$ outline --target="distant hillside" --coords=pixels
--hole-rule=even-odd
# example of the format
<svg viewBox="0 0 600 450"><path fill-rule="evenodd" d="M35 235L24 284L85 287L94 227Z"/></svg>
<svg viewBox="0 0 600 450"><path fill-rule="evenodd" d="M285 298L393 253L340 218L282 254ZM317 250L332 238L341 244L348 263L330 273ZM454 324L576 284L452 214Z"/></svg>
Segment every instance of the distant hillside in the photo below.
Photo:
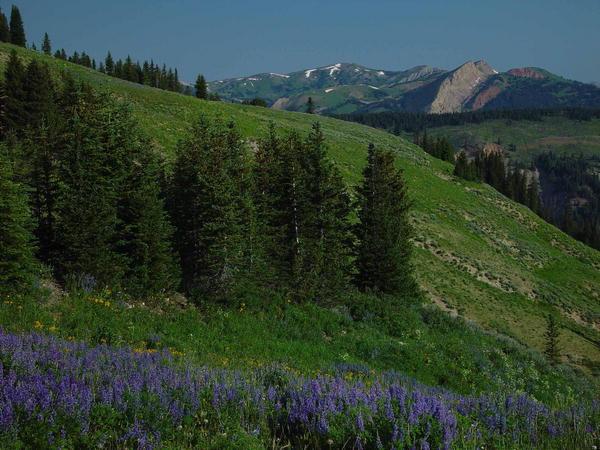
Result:
<svg viewBox="0 0 600 450"><path fill-rule="evenodd" d="M427 66L418 66L404 71L391 71L368 68L357 64L341 63L284 74L265 73L239 78L215 81L208 84L210 91L218 94L227 101L240 102L258 97L263 99L274 108L296 111L303 111L310 96L315 103L317 112L324 114L339 114L359 112L403 111L437 113L447 113L488 109L568 107L600 107L600 87L566 79L539 68L529 67L512 69L501 74L484 61L470 61L453 70L445 70Z"/></svg>
<svg viewBox="0 0 600 450"><path fill-rule="evenodd" d="M330 156L349 184L356 184L366 160L366 150L369 144L394 150L406 177L409 193L415 204L412 217L416 230L414 241L416 275L429 300L444 309L480 324L485 329L511 336L533 348L543 349L547 312L556 311L561 317L561 343L566 362L593 372L600 363L600 253L576 241L541 219L526 208L513 202L486 185L465 182L452 176L452 166L431 157L409 142L384 131L331 118L221 102L210 102L109 77L96 71L17 47L18 54L25 60L35 58L48 64L57 77L61 71L68 70L75 76L130 102L133 113L145 131L168 158L172 156L177 142L187 131L190 123L201 114L234 120L247 141L252 143L265 134L271 121L280 129L292 129L305 134L316 119L322 124ZM0 69L2 73L12 46L0 43ZM337 73L333 66L317 76L325 78ZM300 74L306 78L318 75L312 72ZM434 355L437 348L428 347Z"/></svg>

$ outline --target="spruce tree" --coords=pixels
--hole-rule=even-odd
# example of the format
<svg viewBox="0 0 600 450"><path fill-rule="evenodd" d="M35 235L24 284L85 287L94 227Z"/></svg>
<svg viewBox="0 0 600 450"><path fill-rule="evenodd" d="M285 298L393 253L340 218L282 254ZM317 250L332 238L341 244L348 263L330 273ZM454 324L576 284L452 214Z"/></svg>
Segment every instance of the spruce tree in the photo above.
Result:
<svg viewBox="0 0 600 450"><path fill-rule="evenodd" d="M540 212L540 199L539 184L536 176L533 174L527 188L527 199L526 204L531 210L537 214L541 213Z"/></svg>
<svg viewBox="0 0 600 450"><path fill-rule="evenodd" d="M29 169L27 175L27 182L30 188L30 196L35 227L34 229L38 244L38 258L47 265L53 266L57 245L55 232L56 228L56 205L59 186L58 167L58 151L60 147L60 136L62 129L55 116L51 122L42 124L37 129L28 129L23 144L25 154L29 163Z"/></svg>
<svg viewBox="0 0 600 450"><path fill-rule="evenodd" d="M306 140L303 151L298 154L301 170L301 177L299 185L298 205L301 245L299 254L300 258L295 268L296 274L296 290L302 298L324 299L340 293L348 280L350 255L348 246L350 230L348 218L350 210L349 196L339 172L327 157L325 140L319 123L316 122Z"/></svg>
<svg viewBox="0 0 600 450"><path fill-rule="evenodd" d="M461 151L458 155L456 159L454 170L454 175L461 178L465 179L469 179L469 162L465 152Z"/></svg>
<svg viewBox="0 0 600 450"><path fill-rule="evenodd" d="M306 113L310 114L314 114L315 110L315 106L312 97L309 97L307 102L306 109Z"/></svg>
<svg viewBox="0 0 600 450"><path fill-rule="evenodd" d="M54 105L54 89L51 75L47 65L39 63L34 59L28 66L23 79L23 89L25 101L24 103L25 117L25 125L32 127L38 127L49 115Z"/></svg>
<svg viewBox="0 0 600 450"><path fill-rule="evenodd" d="M106 74L111 75L109 76L114 76L114 62L111 54L110 51L109 51L105 59L104 66L105 66Z"/></svg>
<svg viewBox="0 0 600 450"><path fill-rule="evenodd" d="M10 27L10 42L15 45L23 47L26 47L26 39L25 32L21 15L19 10L17 6L13 5L11 10Z"/></svg>
<svg viewBox="0 0 600 450"><path fill-rule="evenodd" d="M6 97L5 102L5 121L4 128L7 132L10 131L18 132L27 124L26 102L26 98L24 90L24 86L25 70L15 50L12 50L5 70L4 88Z"/></svg>
<svg viewBox="0 0 600 450"><path fill-rule="evenodd" d="M0 145L0 294L6 294L13 292L20 292L31 287L36 269L36 265L33 255L34 251L33 238L31 231L31 218L24 187L13 179L12 163L7 157L5 148Z"/></svg>
<svg viewBox="0 0 600 450"><path fill-rule="evenodd" d="M549 314L547 317L547 322L545 335L545 348L544 352L548 360L551 364L556 365L560 363L560 352L558 338L559 340L560 333L558 325L553 315Z"/></svg>
<svg viewBox="0 0 600 450"><path fill-rule="evenodd" d="M251 212L249 195L246 149L235 128L226 127L220 122L212 123L202 117L194 127L190 136L179 144L169 191L169 208L171 217L176 229L175 240L181 263L183 289L195 299L209 298L224 299L235 289L250 269L252 254L248 249L249 239L247 225L253 222L248 216Z"/></svg>
<svg viewBox="0 0 600 450"><path fill-rule="evenodd" d="M355 228L356 238L358 242L356 263L357 267L356 283L361 289L382 293L400 293L407 296L414 295L417 290L410 259L411 255L411 244L409 240L412 234L408 214L411 204L407 196L405 184L401 171L394 168L395 158L391 152L377 149L371 144L368 151L368 161L363 173L363 181L357 192L359 222Z"/></svg>
<svg viewBox="0 0 600 450"><path fill-rule="evenodd" d="M5 14L0 10L0 42L10 42L10 31L7 18Z"/></svg>
<svg viewBox="0 0 600 450"><path fill-rule="evenodd" d="M199 74L197 78L195 85L195 87L196 97L200 99L207 99L208 95L207 88L207 84L205 79L203 75Z"/></svg>
<svg viewBox="0 0 600 450"><path fill-rule="evenodd" d="M60 245L56 260L56 275L63 281L70 277L93 276L99 286L114 286L119 284L125 271L127 259L117 251L118 222L117 201L125 171L119 162L123 160L120 148L120 139L127 124L118 123L119 116L106 98L84 91L80 93L66 93L68 97L75 95L88 97L83 101L76 101L69 118L63 146L60 150L59 175L61 180L56 207L57 211L56 234Z"/></svg>
<svg viewBox="0 0 600 450"><path fill-rule="evenodd" d="M52 50L51 47L51 43L47 32L44 35L42 47L42 51L47 55L51 55Z"/></svg>
<svg viewBox="0 0 600 450"><path fill-rule="evenodd" d="M124 159L126 174L119 194L117 215L120 225L118 235L119 244L118 251L127 257L127 267L125 271L124 286L132 294L144 296L171 291L179 286L179 273L171 246L173 229L168 220L159 185L160 171L159 160L149 141L137 137L134 123L130 122L132 132L127 147L129 148ZM128 111L123 119L131 120Z"/></svg>

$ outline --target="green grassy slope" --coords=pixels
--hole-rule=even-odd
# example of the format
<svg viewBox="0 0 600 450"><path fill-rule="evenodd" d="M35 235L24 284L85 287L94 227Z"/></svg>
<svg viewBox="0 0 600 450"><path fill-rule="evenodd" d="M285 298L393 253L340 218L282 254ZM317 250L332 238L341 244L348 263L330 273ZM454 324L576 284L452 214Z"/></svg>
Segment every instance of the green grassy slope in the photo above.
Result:
<svg viewBox="0 0 600 450"><path fill-rule="evenodd" d="M405 171L410 193L415 203L413 215L417 230L415 263L419 281L431 300L440 306L474 321L488 329L501 331L535 348L543 348L544 314L555 307L562 313L562 350L571 363L589 368L600 364L600 253L577 242L543 221L525 208L512 202L489 187L456 180L451 176L451 166L432 158L405 140L384 132L356 124L298 113L275 111L263 108L201 101L193 98L141 86L108 77L90 70L19 48L19 54L25 58L35 57L47 62L55 72L67 69L79 78L130 101L135 114L143 127L167 155L172 155L177 141L200 113L234 120L247 138L253 140L265 133L270 120L281 129L295 129L306 133L315 119L321 122L330 147L330 153L349 183L356 183L365 160L368 143L396 150L399 163ZM4 68L11 46L0 44L0 69Z"/></svg>

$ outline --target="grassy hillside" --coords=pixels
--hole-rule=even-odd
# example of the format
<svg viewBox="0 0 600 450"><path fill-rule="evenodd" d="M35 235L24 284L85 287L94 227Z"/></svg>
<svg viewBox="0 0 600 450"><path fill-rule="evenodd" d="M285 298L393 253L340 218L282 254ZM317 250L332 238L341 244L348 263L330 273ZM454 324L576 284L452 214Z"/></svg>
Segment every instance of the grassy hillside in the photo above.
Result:
<svg viewBox="0 0 600 450"><path fill-rule="evenodd" d="M396 150L399 163L405 171L410 193L415 203L413 214L417 235L415 239L417 276L429 299L442 308L476 322L486 329L499 331L538 349L542 348L545 325L544 316L553 308L561 313L563 330L561 340L566 362L592 370L600 364L600 254L577 242L543 221L525 208L512 202L488 187L456 180L451 176L451 166L432 158L408 142L387 133L356 124L303 114L275 111L263 108L202 101L189 97L137 85L105 76L96 72L19 48L20 55L26 59L34 56L47 62L56 73L65 69L100 89L106 89L131 102L135 114L146 131L167 155L172 155L177 142L192 121L201 114L232 119L250 141L266 133L268 122L273 121L281 130L292 129L307 132L315 119L321 122L330 147L330 153L349 183L356 183L365 160L368 143ZM0 48L0 69L4 68L11 46L2 44Z"/></svg>

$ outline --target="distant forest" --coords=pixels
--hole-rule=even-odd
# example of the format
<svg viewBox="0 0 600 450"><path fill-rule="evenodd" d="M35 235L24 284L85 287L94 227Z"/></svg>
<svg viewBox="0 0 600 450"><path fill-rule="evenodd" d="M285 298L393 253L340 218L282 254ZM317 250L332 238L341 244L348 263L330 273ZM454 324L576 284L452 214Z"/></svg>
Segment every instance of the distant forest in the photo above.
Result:
<svg viewBox="0 0 600 450"><path fill-rule="evenodd" d="M563 117L573 120L587 121L600 117L600 109L566 108L562 109L534 109L477 111L461 113L435 114L396 112L336 115L341 119L360 123L377 128L381 128L398 135L407 132L413 134L413 142L435 157L455 165L454 174L459 177L471 181L488 183L508 197L527 206L543 218L575 238L596 249L600 249L600 180L597 174L600 158L585 158L581 156L557 155L549 151L538 156L531 167L512 167L502 154L487 154L480 150L470 160L465 152L455 150L446 138L428 138L426 129L445 126L457 126L494 120L519 121L523 120L538 121L546 117ZM529 173L536 170L539 175L539 179Z"/></svg>
<svg viewBox="0 0 600 450"><path fill-rule="evenodd" d="M395 134L403 132L414 133L430 128L446 126L458 126L472 123L477 124L494 120L523 121L521 120L538 121L546 117L563 117L574 120L590 120L594 118L600 118L600 109L572 108L549 108L548 109L484 110L456 113L436 114L403 112L362 113L333 115L333 117L344 120L356 122L373 127L384 129Z"/></svg>

